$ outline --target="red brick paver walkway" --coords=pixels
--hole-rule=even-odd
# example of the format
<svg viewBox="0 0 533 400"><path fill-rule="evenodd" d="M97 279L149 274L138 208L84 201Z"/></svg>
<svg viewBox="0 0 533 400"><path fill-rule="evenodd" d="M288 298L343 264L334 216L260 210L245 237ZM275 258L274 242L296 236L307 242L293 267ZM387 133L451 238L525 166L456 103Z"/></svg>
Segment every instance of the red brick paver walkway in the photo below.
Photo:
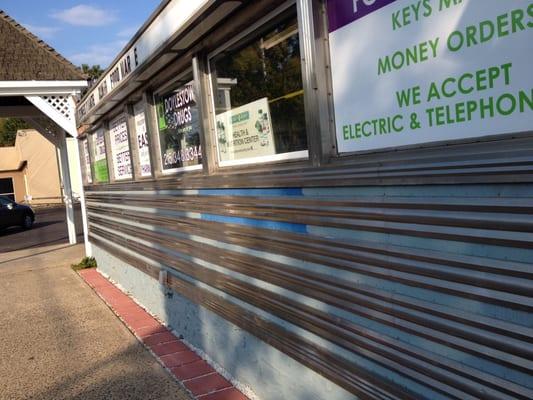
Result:
<svg viewBox="0 0 533 400"><path fill-rule="evenodd" d="M139 340L155 354L159 362L164 366L191 392L195 399L202 400L248 400L247 398L197 354L152 316L104 277L96 269L87 269L79 271L80 276L84 279Z"/></svg>

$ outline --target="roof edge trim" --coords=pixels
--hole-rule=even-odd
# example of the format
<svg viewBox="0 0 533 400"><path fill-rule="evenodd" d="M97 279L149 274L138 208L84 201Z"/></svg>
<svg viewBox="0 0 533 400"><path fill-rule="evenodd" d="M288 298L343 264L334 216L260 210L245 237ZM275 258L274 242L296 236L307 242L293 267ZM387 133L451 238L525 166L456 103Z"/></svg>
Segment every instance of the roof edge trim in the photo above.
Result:
<svg viewBox="0 0 533 400"><path fill-rule="evenodd" d="M78 81L0 81L0 96L26 96L33 95L37 96L56 95L72 95L79 94L83 88L87 87L87 82L83 80Z"/></svg>

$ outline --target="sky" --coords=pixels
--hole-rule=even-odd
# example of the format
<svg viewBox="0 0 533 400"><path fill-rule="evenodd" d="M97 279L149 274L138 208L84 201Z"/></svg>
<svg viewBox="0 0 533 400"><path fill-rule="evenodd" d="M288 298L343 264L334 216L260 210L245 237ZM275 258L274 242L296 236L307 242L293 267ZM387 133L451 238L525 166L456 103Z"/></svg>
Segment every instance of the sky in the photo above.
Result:
<svg viewBox="0 0 533 400"><path fill-rule="evenodd" d="M107 67L129 40L156 8L162 0L83 0L79 1L65 0L0 0L0 9L5 12L77 66L82 64L99 65L103 68Z"/></svg>

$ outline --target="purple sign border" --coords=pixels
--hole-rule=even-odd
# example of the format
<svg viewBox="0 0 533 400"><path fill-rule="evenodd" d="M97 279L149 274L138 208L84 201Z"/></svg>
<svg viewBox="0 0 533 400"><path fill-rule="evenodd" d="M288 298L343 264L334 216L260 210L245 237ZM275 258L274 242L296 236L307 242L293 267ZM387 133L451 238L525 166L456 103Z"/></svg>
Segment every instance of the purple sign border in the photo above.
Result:
<svg viewBox="0 0 533 400"><path fill-rule="evenodd" d="M358 0L358 5L360 8L357 13L354 13L353 6L353 0L327 0L327 11L329 24L328 31L331 33L355 21L396 1L397 0L377 0L371 5L365 5L363 0Z"/></svg>

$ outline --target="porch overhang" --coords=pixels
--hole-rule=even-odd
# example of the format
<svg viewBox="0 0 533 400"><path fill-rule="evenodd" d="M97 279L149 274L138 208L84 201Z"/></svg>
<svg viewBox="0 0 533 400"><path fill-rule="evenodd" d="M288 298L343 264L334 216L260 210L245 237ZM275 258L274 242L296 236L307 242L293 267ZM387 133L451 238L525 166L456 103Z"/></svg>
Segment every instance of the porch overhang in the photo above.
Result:
<svg viewBox="0 0 533 400"><path fill-rule="evenodd" d="M75 95L80 93L83 88L87 87L87 80L69 81L47 81L33 80L31 81L0 81L0 96L30 96L53 95Z"/></svg>

